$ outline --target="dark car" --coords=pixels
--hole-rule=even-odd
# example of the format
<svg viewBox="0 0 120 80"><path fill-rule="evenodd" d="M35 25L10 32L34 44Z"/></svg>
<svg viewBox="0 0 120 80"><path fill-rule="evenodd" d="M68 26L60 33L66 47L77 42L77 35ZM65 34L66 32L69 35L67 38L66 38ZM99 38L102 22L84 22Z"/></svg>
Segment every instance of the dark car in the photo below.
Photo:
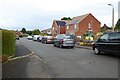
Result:
<svg viewBox="0 0 120 80"><path fill-rule="evenodd" d="M69 47L73 48L75 45L74 37L72 35L60 34L59 35L58 34L54 40L54 44L52 44L56 47L57 46L61 48L64 47Z"/></svg>
<svg viewBox="0 0 120 80"><path fill-rule="evenodd" d="M17 40L21 39L19 37L15 37L16 41Z"/></svg>
<svg viewBox="0 0 120 80"><path fill-rule="evenodd" d="M100 54L102 52L117 53L120 53L120 32L107 32L109 33L104 33L99 39L95 41L93 45L93 49L95 52L95 54Z"/></svg>
<svg viewBox="0 0 120 80"><path fill-rule="evenodd" d="M41 42L43 36L39 36L38 38L37 36L37 41L40 42Z"/></svg>
<svg viewBox="0 0 120 80"><path fill-rule="evenodd" d="M53 43L54 39L52 36L45 36L41 38L41 42L46 44L49 43Z"/></svg>

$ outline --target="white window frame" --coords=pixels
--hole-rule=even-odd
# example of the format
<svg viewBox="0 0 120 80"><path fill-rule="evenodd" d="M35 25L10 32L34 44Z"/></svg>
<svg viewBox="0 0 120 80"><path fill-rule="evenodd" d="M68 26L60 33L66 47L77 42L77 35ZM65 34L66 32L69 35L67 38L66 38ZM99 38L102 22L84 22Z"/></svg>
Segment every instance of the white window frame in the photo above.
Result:
<svg viewBox="0 0 120 80"><path fill-rule="evenodd" d="M52 29L54 30L54 26Z"/></svg>
<svg viewBox="0 0 120 80"><path fill-rule="evenodd" d="M69 29L69 25L67 25L67 31Z"/></svg>
<svg viewBox="0 0 120 80"><path fill-rule="evenodd" d="M90 30L91 26L91 25L92 24L88 23L88 27Z"/></svg>
<svg viewBox="0 0 120 80"><path fill-rule="evenodd" d="M74 27L75 30L77 28L77 24L75 24Z"/></svg>

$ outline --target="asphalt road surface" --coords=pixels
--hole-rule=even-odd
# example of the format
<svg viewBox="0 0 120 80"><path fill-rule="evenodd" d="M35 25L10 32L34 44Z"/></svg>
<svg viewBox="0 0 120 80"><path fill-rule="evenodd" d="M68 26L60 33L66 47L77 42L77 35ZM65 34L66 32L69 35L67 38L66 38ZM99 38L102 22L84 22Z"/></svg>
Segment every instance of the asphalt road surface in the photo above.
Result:
<svg viewBox="0 0 120 80"><path fill-rule="evenodd" d="M74 49L64 48L62 49L57 47L53 47L53 45L51 44L43 44L39 42L36 42L31 40L27 40L27 38L22 38L18 41L31 51L33 51L40 56L43 60L42 60L45 64L50 70L51 75L55 78L118 78L118 57L114 55L97 55L93 54L93 52L94 51L85 49L79 48L72 48Z"/></svg>

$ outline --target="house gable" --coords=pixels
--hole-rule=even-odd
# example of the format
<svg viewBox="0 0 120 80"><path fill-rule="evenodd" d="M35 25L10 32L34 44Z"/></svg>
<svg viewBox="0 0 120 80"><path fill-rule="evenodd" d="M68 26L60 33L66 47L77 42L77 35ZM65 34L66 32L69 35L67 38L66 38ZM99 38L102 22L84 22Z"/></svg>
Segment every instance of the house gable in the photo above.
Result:
<svg viewBox="0 0 120 80"><path fill-rule="evenodd" d="M67 28L67 33L72 33L70 32L75 33L75 35L80 36L86 33L86 31L94 31L92 32L96 33L100 31L100 27L101 23L90 13L88 14L87 14L80 16L74 17L72 21L71 19L71 22L68 24L69 28L68 30ZM77 28L75 28L75 25L77 25Z"/></svg>
<svg viewBox="0 0 120 80"><path fill-rule="evenodd" d="M79 21L79 30L75 33L78 35L82 35L87 31L93 31L91 32L95 33L99 32L101 27L100 26L101 24L91 13L85 17L80 23Z"/></svg>
<svg viewBox="0 0 120 80"><path fill-rule="evenodd" d="M90 14L95 20L101 24L101 22L97 20L99 19L95 18L90 12L89 16Z"/></svg>
<svg viewBox="0 0 120 80"><path fill-rule="evenodd" d="M58 34L65 34L66 32L66 22L63 20L54 20L52 26L52 35L55 36Z"/></svg>

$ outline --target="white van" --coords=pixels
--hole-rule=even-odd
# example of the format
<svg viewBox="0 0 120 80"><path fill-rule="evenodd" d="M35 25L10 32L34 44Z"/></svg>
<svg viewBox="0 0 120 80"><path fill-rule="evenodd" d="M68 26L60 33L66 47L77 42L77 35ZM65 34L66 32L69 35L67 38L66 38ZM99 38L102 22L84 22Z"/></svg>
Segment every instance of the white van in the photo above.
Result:
<svg viewBox="0 0 120 80"><path fill-rule="evenodd" d="M37 41L40 36L38 35L33 35L33 41Z"/></svg>

